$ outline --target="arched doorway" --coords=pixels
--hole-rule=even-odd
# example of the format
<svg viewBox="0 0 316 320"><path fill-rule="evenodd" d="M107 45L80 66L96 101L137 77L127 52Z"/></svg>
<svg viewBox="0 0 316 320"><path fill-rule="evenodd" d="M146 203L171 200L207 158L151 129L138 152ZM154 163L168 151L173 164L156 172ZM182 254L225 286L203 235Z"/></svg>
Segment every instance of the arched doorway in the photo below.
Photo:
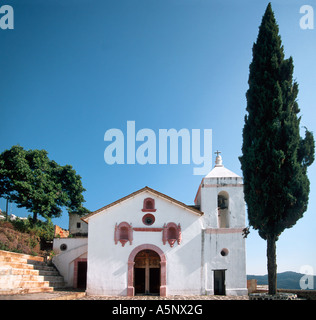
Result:
<svg viewBox="0 0 316 320"><path fill-rule="evenodd" d="M139 294L144 295L144 294L157 295L160 293L160 257L155 251L151 250L143 250L138 252L134 260L134 281L135 295Z"/></svg>
<svg viewBox="0 0 316 320"><path fill-rule="evenodd" d="M160 294L160 296L166 296L166 259L162 250L158 246L147 244L136 247L129 256L128 263L128 281L127 296L133 296L136 294Z"/></svg>

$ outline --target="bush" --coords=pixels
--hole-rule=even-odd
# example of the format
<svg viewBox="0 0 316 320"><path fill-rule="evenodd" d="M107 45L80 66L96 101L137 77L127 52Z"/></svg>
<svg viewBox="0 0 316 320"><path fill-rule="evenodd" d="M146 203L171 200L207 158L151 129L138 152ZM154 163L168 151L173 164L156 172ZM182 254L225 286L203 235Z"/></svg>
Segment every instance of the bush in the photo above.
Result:
<svg viewBox="0 0 316 320"><path fill-rule="evenodd" d="M8 221L0 221L0 250L4 250L23 253L36 255L38 254L42 254L42 250L51 250L49 249L41 249L44 243L49 242L53 240L54 232L54 227L53 223L49 220L45 222L38 220L35 224L29 215L28 219L21 219L17 218L16 220Z"/></svg>
<svg viewBox="0 0 316 320"><path fill-rule="evenodd" d="M11 221L11 223L16 230L21 232L24 233L28 232L29 228L30 230L30 225L28 220L17 218L16 219Z"/></svg>
<svg viewBox="0 0 316 320"><path fill-rule="evenodd" d="M16 219L11 221L12 226L13 225L14 229L23 233L28 233L31 235L37 236L38 237L42 240L49 241L49 240L53 240L54 234L54 226L51 220L49 218L48 220L44 222L40 220L38 220L34 223L33 224L33 220L31 216L30 215L27 219L23 219L17 218Z"/></svg>

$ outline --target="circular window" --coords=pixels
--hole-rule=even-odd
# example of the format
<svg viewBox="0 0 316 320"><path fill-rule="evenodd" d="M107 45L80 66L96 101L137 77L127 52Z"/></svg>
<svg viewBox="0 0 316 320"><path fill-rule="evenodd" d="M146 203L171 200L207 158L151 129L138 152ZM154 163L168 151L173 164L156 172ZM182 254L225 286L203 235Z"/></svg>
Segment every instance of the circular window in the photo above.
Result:
<svg viewBox="0 0 316 320"><path fill-rule="evenodd" d="M221 253L222 256L227 256L229 251L227 251L229 250L225 248L223 249L222 249L220 253Z"/></svg>
<svg viewBox="0 0 316 320"><path fill-rule="evenodd" d="M61 244L60 246L60 250L63 251L67 250L67 245L65 244Z"/></svg>
<svg viewBox="0 0 316 320"><path fill-rule="evenodd" d="M155 217L151 214L147 214L143 216L142 220L145 225L152 225L155 221Z"/></svg>

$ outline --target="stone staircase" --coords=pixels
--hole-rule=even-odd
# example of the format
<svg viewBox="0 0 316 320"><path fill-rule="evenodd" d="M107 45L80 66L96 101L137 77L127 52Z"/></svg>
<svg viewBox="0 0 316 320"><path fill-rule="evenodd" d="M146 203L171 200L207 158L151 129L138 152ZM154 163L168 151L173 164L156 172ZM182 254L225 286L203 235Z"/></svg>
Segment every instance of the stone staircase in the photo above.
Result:
<svg viewBox="0 0 316 320"><path fill-rule="evenodd" d="M43 257L34 256L16 253L0 250L0 295L28 293L49 292L54 291L54 288L60 288L64 287L64 280L55 267L46 265Z"/></svg>

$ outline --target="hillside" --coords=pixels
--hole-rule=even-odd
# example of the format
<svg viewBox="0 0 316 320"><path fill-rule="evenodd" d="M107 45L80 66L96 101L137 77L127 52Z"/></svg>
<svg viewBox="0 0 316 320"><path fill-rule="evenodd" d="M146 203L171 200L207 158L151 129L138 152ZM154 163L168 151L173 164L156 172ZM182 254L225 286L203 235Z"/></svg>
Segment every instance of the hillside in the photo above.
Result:
<svg viewBox="0 0 316 320"><path fill-rule="evenodd" d="M21 220L17 219L16 221L6 221L0 220L0 250L4 250L9 251L34 255L43 255L47 254L46 250L48 250L47 245L48 240L53 238L53 234L54 229L52 224L44 223L40 221L35 225L31 227L28 220Z"/></svg>
<svg viewBox="0 0 316 320"><path fill-rule="evenodd" d="M277 276L277 287L280 289L301 289L300 284L300 279L305 275L303 274L290 271L286 271L288 272L278 273ZM258 285L268 285L268 275L247 275L247 279L256 279ZM314 287L315 289L316 281L316 276L314 276Z"/></svg>

